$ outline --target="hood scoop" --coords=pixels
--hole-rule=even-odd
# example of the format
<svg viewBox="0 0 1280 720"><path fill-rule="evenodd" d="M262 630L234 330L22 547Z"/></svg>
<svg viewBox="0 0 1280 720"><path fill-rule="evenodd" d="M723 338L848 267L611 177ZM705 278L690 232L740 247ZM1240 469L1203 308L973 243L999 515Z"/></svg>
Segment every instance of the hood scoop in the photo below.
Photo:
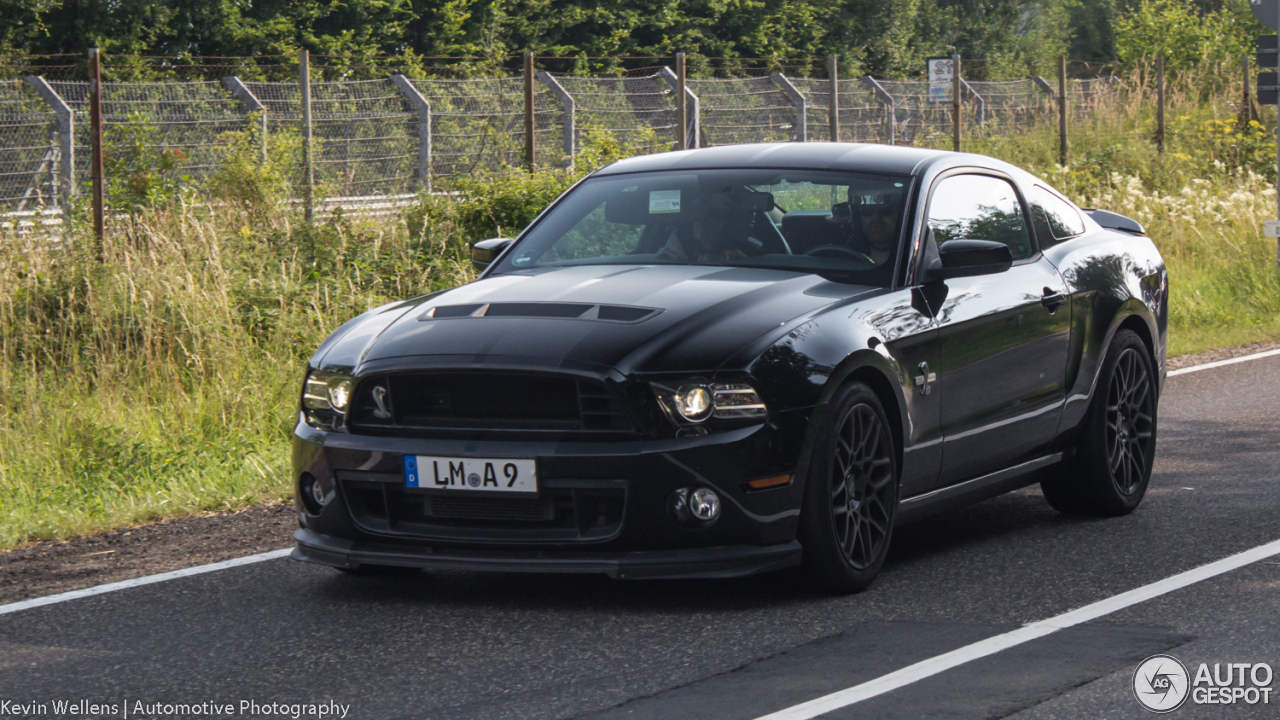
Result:
<svg viewBox="0 0 1280 720"><path fill-rule="evenodd" d="M437 306L430 308L419 316L420 321L436 320L471 317L580 319L622 323L638 323L660 313L661 309L616 305L596 305L583 303L529 302L505 302L501 303L478 303Z"/></svg>

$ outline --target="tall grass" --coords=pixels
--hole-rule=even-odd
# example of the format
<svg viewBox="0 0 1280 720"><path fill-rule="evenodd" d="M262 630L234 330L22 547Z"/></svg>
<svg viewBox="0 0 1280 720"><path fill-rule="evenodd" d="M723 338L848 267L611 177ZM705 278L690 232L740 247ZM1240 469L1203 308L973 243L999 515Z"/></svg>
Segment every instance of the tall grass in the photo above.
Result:
<svg viewBox="0 0 1280 720"><path fill-rule="evenodd" d="M1262 221L1277 218L1275 110L1264 107L1261 123L1249 109L1241 113L1240 73L1236 65L1208 63L1183 69L1170 77L1166 90L1166 152L1157 152L1154 74L1151 67L1137 66L1124 77L1119 101L1071 120L1069 162L1060 166L1057 128L1051 119L1027 135L974 138L965 149L1005 159L1043 177L1082 206L1110 210L1139 219L1162 252L1171 276L1171 354L1181 354L1280 337L1280 282L1276 240L1262 237Z"/></svg>
<svg viewBox="0 0 1280 720"><path fill-rule="evenodd" d="M288 438L305 360L322 338L349 317L387 302L471 280L467 249L470 240L515 233L581 173L629 151L597 137L580 160L578 175L561 171L471 176L457 183L455 195L428 197L401 218L367 222L338 217L307 227L279 199L287 174L239 158L198 203L190 194L141 203L138 214L115 219L99 264L87 229L76 219L60 241L37 237L0 236L0 547L40 538L63 537L163 516L236 508L290 495ZM1260 222L1275 215L1273 124L1237 127L1228 84L1214 70L1195 70L1176 78L1170 92L1168 153L1155 153L1153 112L1143 70L1137 69L1120 104L1073 121L1071 163L1058 167L1056 130L1051 122L1022 135L971 139L966 149L1002 157L1042 175L1083 205L1109 208L1142 220L1166 257L1172 276L1172 352L1177 353L1280 336L1280 283L1273 242L1260 238ZM241 150L258 147L247 137Z"/></svg>

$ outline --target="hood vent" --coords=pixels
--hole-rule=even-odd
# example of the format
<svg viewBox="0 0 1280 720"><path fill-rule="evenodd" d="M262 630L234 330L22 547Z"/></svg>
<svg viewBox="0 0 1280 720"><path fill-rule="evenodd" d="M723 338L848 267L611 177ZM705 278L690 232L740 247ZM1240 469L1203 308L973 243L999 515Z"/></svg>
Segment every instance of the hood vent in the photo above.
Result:
<svg viewBox="0 0 1280 720"><path fill-rule="evenodd" d="M614 305L596 305L581 303L530 302L484 303L435 306L429 309L418 318L423 321L468 317L541 318L595 320L622 323L637 323L658 314L662 310L651 308Z"/></svg>

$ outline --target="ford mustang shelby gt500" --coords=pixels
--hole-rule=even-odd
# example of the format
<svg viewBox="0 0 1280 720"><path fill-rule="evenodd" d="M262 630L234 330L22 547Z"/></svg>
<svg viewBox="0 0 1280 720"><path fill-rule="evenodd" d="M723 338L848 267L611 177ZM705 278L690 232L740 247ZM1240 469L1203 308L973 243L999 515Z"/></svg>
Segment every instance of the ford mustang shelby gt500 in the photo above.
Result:
<svg viewBox="0 0 1280 720"><path fill-rule="evenodd" d="M308 363L292 445L300 524L294 558L351 571L405 568L603 573L622 578L727 577L800 565L837 592L863 589L881 569L895 525L1038 482L1050 504L1061 512L1119 515L1138 506L1151 476L1167 337L1167 276L1161 257L1136 221L1104 211L1081 210L1044 182L1013 166L983 156L880 145L797 143L721 147L632 158L596 172L564 194L515 239L477 242L472 258L483 271L474 283L374 309L345 324L326 339Z"/></svg>

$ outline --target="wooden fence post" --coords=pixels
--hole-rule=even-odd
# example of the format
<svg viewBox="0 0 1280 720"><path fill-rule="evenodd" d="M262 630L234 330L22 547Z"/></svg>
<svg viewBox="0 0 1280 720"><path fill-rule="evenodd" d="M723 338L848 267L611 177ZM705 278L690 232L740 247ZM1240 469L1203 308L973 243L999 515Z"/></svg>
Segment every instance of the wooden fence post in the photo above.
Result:
<svg viewBox="0 0 1280 720"><path fill-rule="evenodd" d="M303 48L299 53L299 70L300 100L303 124L304 198L305 221L310 224L314 218L314 174L313 151L313 131L311 107L311 88L309 68L309 52Z"/></svg>
<svg viewBox="0 0 1280 720"><path fill-rule="evenodd" d="M953 151L962 152L962 109L961 86L961 60L959 54L952 54L952 63L953 86L952 90L953 100Z"/></svg>
<svg viewBox="0 0 1280 720"><path fill-rule="evenodd" d="M1157 149L1159 153L1165 153L1165 90L1164 67L1164 59L1162 55L1156 57L1157 83Z"/></svg>
<svg viewBox="0 0 1280 720"><path fill-rule="evenodd" d="M1058 58L1058 71L1059 89L1058 93L1059 109L1059 131L1060 137L1059 164L1065 167L1068 162L1069 152L1067 128L1067 121L1068 98L1066 86L1066 73L1065 56L1061 54Z"/></svg>
<svg viewBox="0 0 1280 720"><path fill-rule="evenodd" d="M676 73L677 115L677 137L676 150L683 150L688 149L687 124L688 112L686 96L687 79L686 74L685 53L677 52L675 57Z"/></svg>
<svg viewBox="0 0 1280 720"><path fill-rule="evenodd" d="M100 50L92 47L88 52L89 58L90 92L89 96L91 132L91 166L93 218L95 236L97 240L97 253L100 263L105 260L104 246L105 226L105 178L103 148L102 105L102 84Z"/></svg>
<svg viewBox="0 0 1280 720"><path fill-rule="evenodd" d="M837 54L829 54L828 63L828 73L830 85L829 96L829 122L830 142L840 142L839 132L840 128L839 107L839 82L838 61Z"/></svg>
<svg viewBox="0 0 1280 720"><path fill-rule="evenodd" d="M524 121L525 164L528 171L532 174L535 170L535 117L534 94L534 54L530 52L524 52L523 57Z"/></svg>

